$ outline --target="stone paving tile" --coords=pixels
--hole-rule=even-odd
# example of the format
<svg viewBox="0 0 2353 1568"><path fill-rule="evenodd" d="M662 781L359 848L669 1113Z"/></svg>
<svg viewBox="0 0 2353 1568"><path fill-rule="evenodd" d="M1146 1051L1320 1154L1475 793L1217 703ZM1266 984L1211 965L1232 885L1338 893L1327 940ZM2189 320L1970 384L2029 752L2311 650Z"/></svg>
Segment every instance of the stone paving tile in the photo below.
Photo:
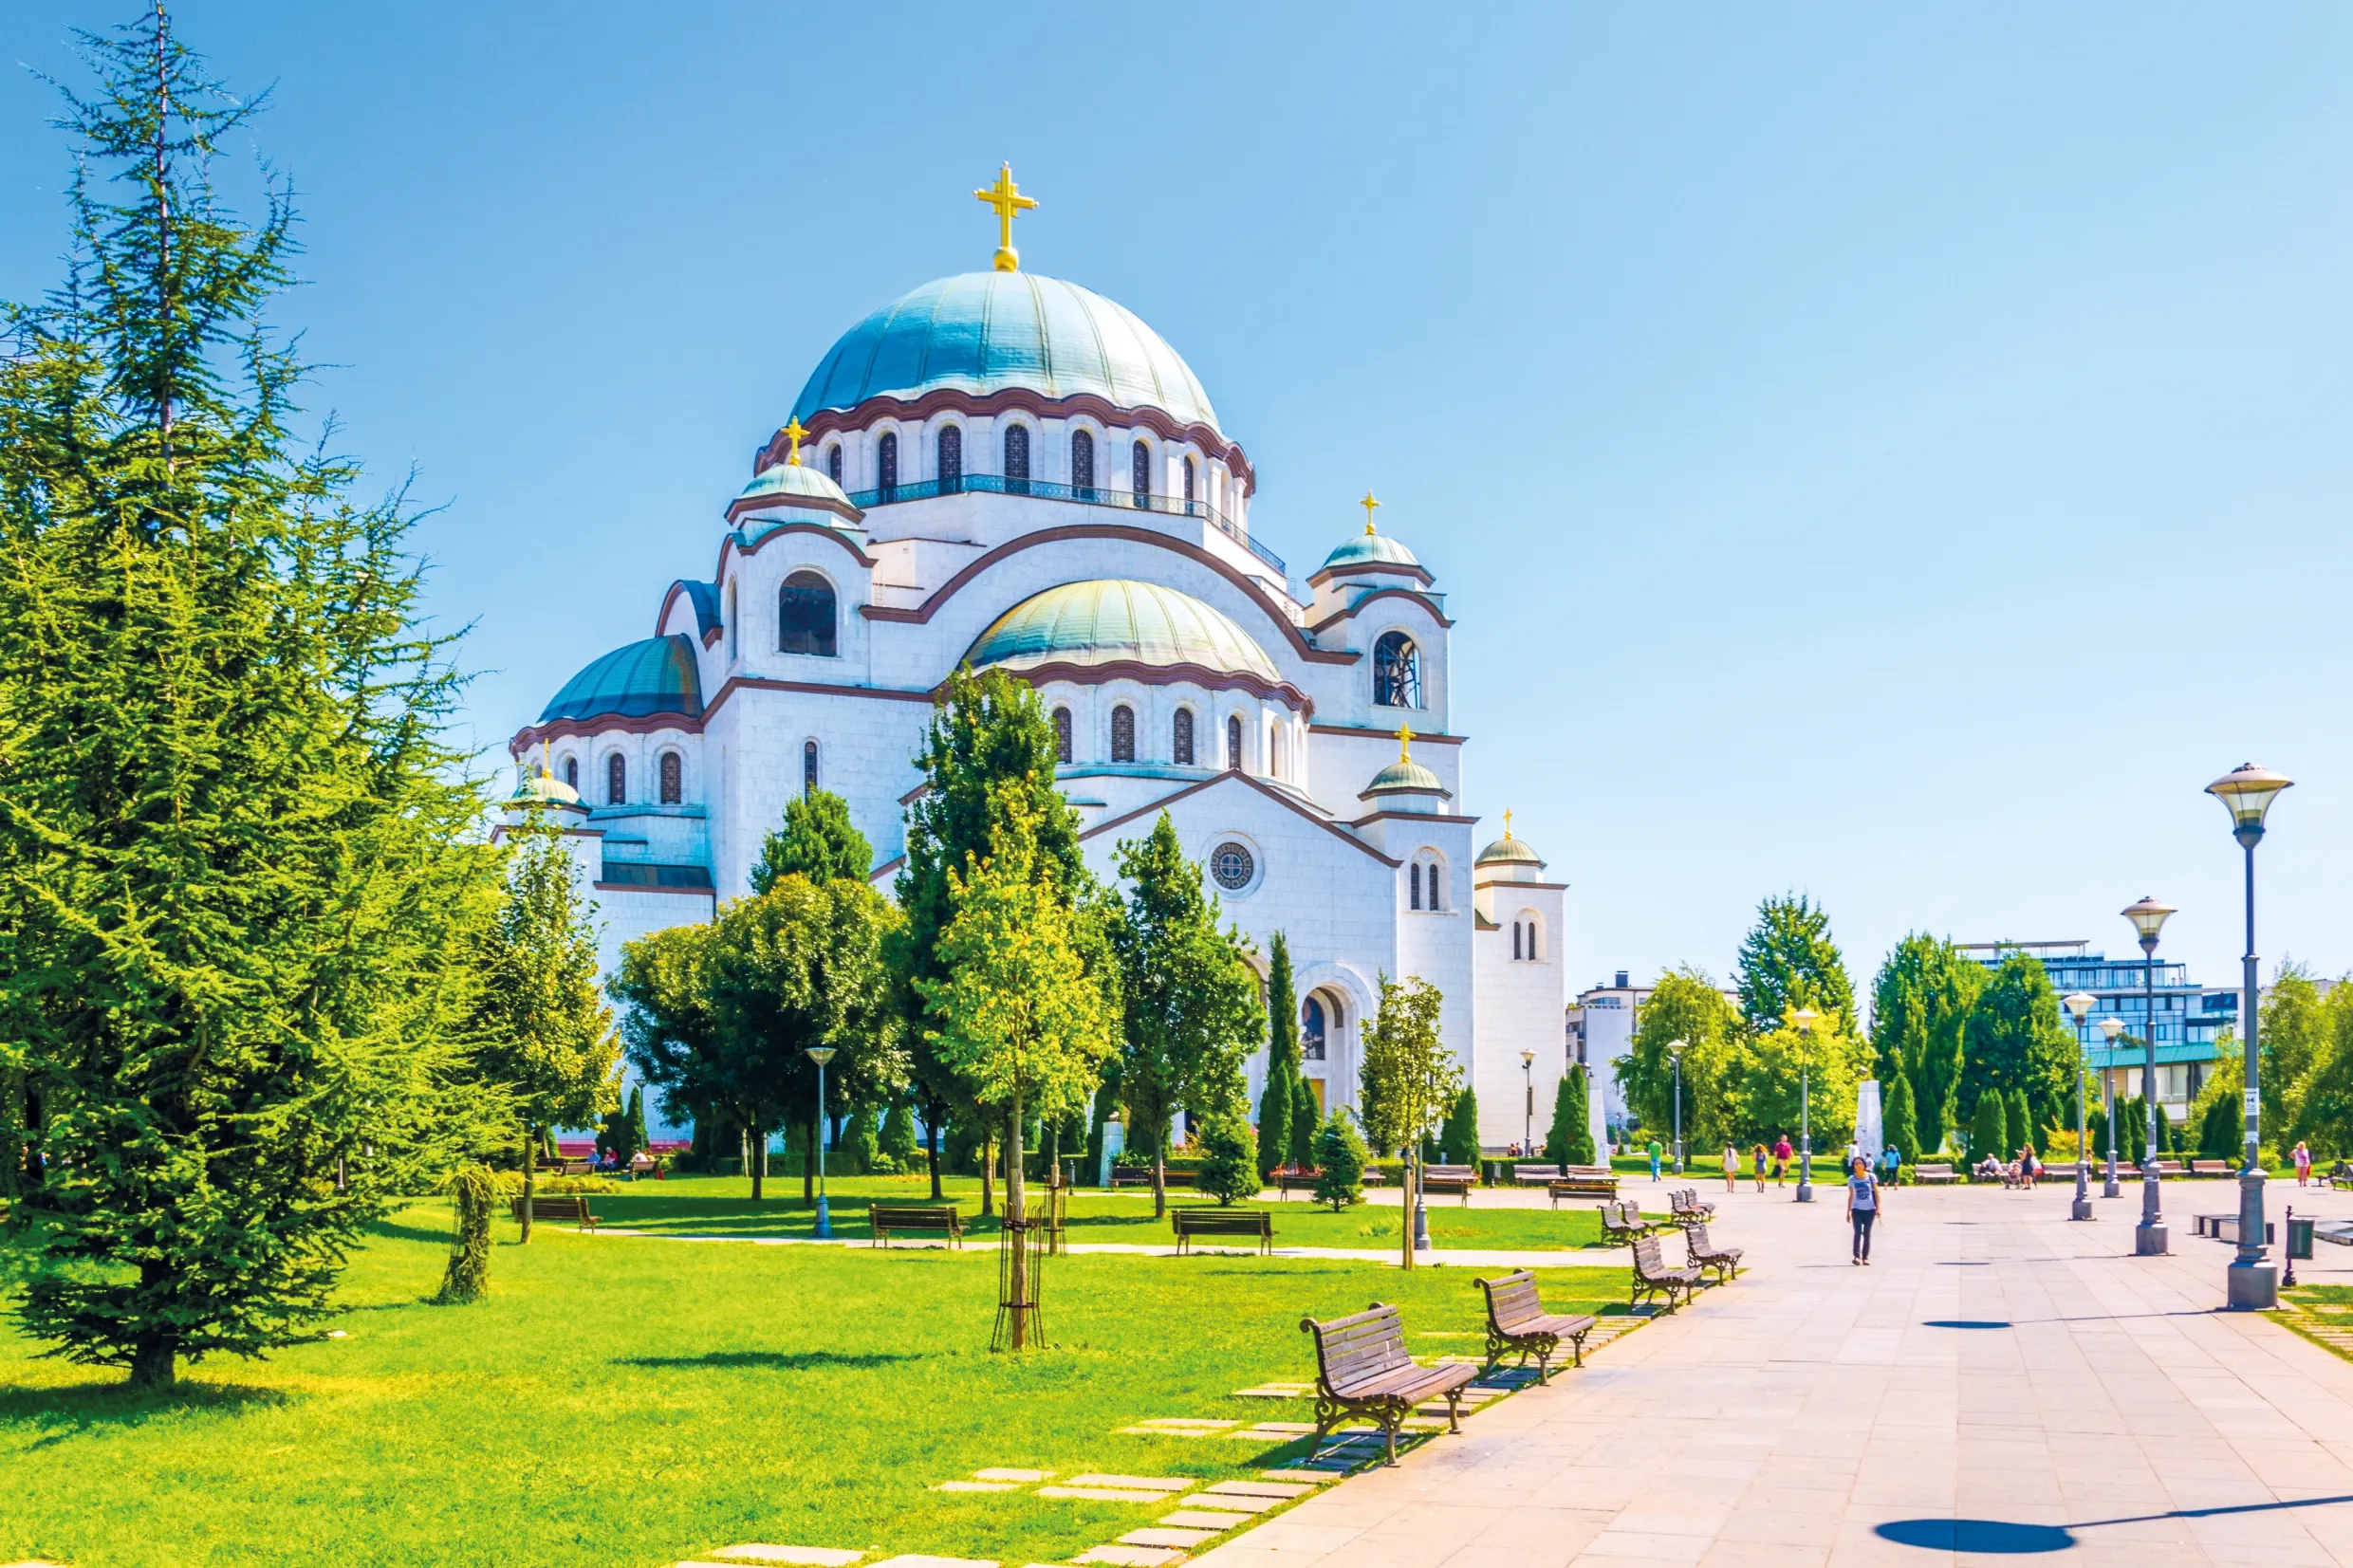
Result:
<svg viewBox="0 0 2353 1568"><path fill-rule="evenodd" d="M1316 1489L1312 1485L1294 1482L1229 1480L1216 1483L1205 1489L1203 1496L1234 1495L1276 1499L1297 1498Z"/></svg>
<svg viewBox="0 0 2353 1568"><path fill-rule="evenodd" d="M936 1484L928 1489L936 1491L957 1493L1003 1493L1020 1491L1022 1484L1011 1482L963 1480L951 1480Z"/></svg>
<svg viewBox="0 0 2353 1568"><path fill-rule="evenodd" d="M1086 1473L1070 1477L1066 1485L1083 1487L1104 1487L1166 1492L1181 1491L1198 1484L1195 1478L1170 1477L1145 1477L1113 1474Z"/></svg>
<svg viewBox="0 0 2353 1568"><path fill-rule="evenodd" d="M1150 1547L1187 1549L1214 1539L1220 1532L1214 1529L1193 1529L1159 1527L1145 1527L1124 1533L1118 1539L1121 1544Z"/></svg>
<svg viewBox="0 0 2353 1568"><path fill-rule="evenodd" d="M1161 1525L1221 1532L1251 1522L1251 1514L1198 1508L1182 1508L1162 1516L1155 1523Z"/></svg>
<svg viewBox="0 0 2353 1568"><path fill-rule="evenodd" d="M973 1559L916 1554L904 1554L884 1559L872 1568L1000 1568L996 1559Z"/></svg>
<svg viewBox="0 0 2353 1568"><path fill-rule="evenodd" d="M1025 1483L1036 1483L1050 1479L1056 1472L1047 1470L1003 1467L991 1467L978 1469L972 1473L975 1479L986 1481L1002 1481Z"/></svg>
<svg viewBox="0 0 2353 1568"><path fill-rule="evenodd" d="M1185 1555L1180 1549L1110 1544L1092 1548L1071 1559L1077 1564L1109 1564L1116 1568L1158 1568L1161 1565L1181 1560Z"/></svg>
<svg viewBox="0 0 2353 1568"><path fill-rule="evenodd" d="M845 1568L867 1555L864 1551L845 1549L757 1543L745 1543L718 1549L712 1554L714 1558L740 1562L763 1562L806 1565L809 1568Z"/></svg>
<svg viewBox="0 0 2353 1568"><path fill-rule="evenodd" d="M1189 1501L1197 1505L1211 1505L1237 1512L1254 1514L1268 1511L1280 1505L1283 1500L1267 1497L1257 1497L1214 1491L1195 1493Z"/></svg>
<svg viewBox="0 0 2353 1568"><path fill-rule="evenodd" d="M1067 1500L1124 1503L1159 1503L1167 1501L1170 1494L1161 1490L1065 1485L1041 1485L1034 1494L1040 1497Z"/></svg>

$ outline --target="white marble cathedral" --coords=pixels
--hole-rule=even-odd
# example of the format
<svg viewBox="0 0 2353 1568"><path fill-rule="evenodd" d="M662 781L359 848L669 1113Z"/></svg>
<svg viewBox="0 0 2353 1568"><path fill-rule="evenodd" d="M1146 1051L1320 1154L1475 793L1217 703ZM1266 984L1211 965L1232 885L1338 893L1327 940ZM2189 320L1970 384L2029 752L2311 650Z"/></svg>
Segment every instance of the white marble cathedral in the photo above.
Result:
<svg viewBox="0 0 2353 1568"><path fill-rule="evenodd" d="M930 282L872 312L826 353L726 512L709 579L672 582L648 637L591 661L510 742L525 785L562 812L600 908L608 972L623 940L713 914L716 900L736 896L790 796L815 785L842 794L877 851L876 884L890 889L935 690L960 662L1008 669L1040 692L1060 739L1062 788L1081 817L1090 863L1108 879L1116 845L1167 812L1239 928L1259 944L1287 932L1296 969L1308 1076L1326 1105L1354 1103L1360 1033L1381 975L1418 975L1444 991L1443 1038L1468 1062L1489 1146L1520 1138L1531 1087L1540 1139L1565 1060L1562 885L1510 831L1479 847L1463 790L1465 738L1453 730L1445 600L1411 550L1366 521L1293 590L1284 562L1251 537L1254 470L1185 361L1135 314L1084 287L1018 269L1010 223L1023 206L1008 170L983 197L1001 218L994 269Z"/></svg>

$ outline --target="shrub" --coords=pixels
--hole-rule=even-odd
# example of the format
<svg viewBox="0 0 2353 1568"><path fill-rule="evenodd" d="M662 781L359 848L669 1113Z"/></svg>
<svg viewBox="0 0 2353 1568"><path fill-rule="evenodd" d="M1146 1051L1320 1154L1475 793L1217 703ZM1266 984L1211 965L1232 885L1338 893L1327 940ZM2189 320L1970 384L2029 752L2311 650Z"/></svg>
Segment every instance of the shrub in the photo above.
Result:
<svg viewBox="0 0 2353 1568"><path fill-rule="evenodd" d="M901 1171L914 1169L922 1158L923 1152L917 1136L912 1107L903 1101L892 1105L882 1123L880 1135L880 1153Z"/></svg>
<svg viewBox="0 0 2353 1568"><path fill-rule="evenodd" d="M1980 1094L1971 1123L1969 1137L1969 1158L1973 1166L1990 1157L2006 1160L2008 1156L2005 1142L2008 1134L2006 1108L1999 1091L1989 1088Z"/></svg>
<svg viewBox="0 0 2353 1568"><path fill-rule="evenodd" d="M486 1292L491 1252L491 1222L499 1198L499 1183L494 1173L480 1163L460 1168L450 1179L449 1186L455 1210L457 1234L436 1303L458 1304L479 1300Z"/></svg>
<svg viewBox="0 0 2353 1568"><path fill-rule="evenodd" d="M1441 1128L1439 1136L1440 1153L1444 1163L1458 1165L1476 1165L1480 1153L1476 1101L1473 1091L1466 1085L1456 1097Z"/></svg>
<svg viewBox="0 0 2353 1568"><path fill-rule="evenodd" d="M1315 1152L1319 1173L1313 1197L1338 1210L1362 1200L1362 1174L1368 1153L1360 1134L1341 1112L1335 1111L1324 1123L1316 1135Z"/></svg>
<svg viewBox="0 0 2353 1568"><path fill-rule="evenodd" d="M1261 1186L1257 1166L1256 1139L1250 1126L1237 1115L1223 1115L1205 1120L1198 1128L1196 1141L1202 1155L1197 1176L1197 1188L1225 1206L1239 1199L1255 1196Z"/></svg>

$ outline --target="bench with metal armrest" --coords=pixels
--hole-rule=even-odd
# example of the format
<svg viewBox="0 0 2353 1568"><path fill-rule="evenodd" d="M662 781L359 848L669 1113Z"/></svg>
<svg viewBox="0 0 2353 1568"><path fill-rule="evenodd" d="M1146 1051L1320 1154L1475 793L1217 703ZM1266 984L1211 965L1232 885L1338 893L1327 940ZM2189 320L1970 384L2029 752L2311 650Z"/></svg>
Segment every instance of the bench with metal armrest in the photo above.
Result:
<svg viewBox="0 0 2353 1568"><path fill-rule="evenodd" d="M1360 1417L1372 1420L1384 1435L1387 1465L1395 1466L1396 1433L1422 1402L1441 1396L1448 1401L1450 1431L1459 1432L1460 1392L1477 1376L1477 1368L1461 1362L1424 1367L1406 1353L1399 1308L1375 1302L1367 1311L1327 1321L1303 1318L1300 1328L1314 1337L1318 1362L1315 1435L1310 1459L1325 1438L1343 1418Z"/></svg>

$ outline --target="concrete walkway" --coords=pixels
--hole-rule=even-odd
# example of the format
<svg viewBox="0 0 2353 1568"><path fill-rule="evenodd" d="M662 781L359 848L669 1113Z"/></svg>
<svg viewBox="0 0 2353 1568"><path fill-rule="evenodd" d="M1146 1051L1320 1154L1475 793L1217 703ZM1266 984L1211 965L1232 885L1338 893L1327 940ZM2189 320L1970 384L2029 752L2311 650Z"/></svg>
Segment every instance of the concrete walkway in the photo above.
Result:
<svg viewBox="0 0 2353 1568"><path fill-rule="evenodd" d="M1720 1180L1696 1183L1719 1208L1716 1239L1746 1247L1751 1272L1543 1388L1520 1393L1386 1469L1353 1479L1196 1559L1198 1568L1527 1568L1628 1564L1955 1564L2031 1559L2152 1568L2211 1563L2241 1568L2353 1565L2353 1366L2260 1317L2217 1312L2230 1248L2189 1236L2191 1213L2230 1209L2236 1189L2222 1181L2167 1184L2175 1257L2129 1258L2138 1194L2100 1203L2098 1222L2068 1224L2069 1185L2013 1194L1975 1188L1896 1193L1868 1269L1849 1265L1838 1188L1803 1208L1780 1192L1726 1194ZM2353 1217L2353 1198L2271 1184L2270 1207ZM2353 1283L2353 1249L2324 1245L2299 1274L2314 1282Z"/></svg>

